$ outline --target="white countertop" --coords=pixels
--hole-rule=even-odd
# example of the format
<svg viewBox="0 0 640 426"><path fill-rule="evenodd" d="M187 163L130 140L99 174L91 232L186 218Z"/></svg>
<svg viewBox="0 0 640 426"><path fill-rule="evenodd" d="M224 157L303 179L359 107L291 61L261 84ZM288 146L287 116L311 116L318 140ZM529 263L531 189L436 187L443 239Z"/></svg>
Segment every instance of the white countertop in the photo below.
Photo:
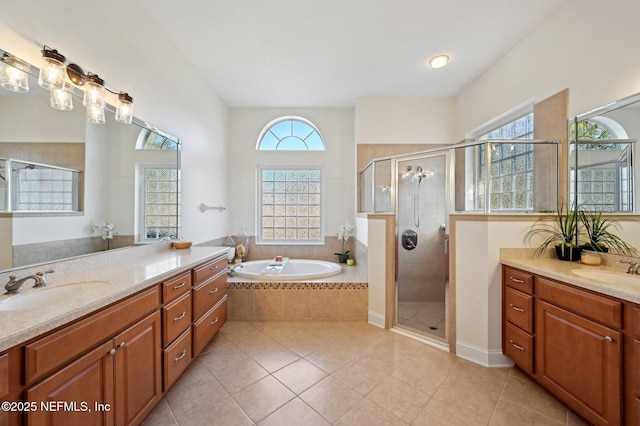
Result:
<svg viewBox="0 0 640 426"><path fill-rule="evenodd" d="M120 300L211 259L226 253L227 247L193 247L189 249L177 250L169 248L136 256L132 251L132 256L109 264L102 263L95 267L88 267L79 272L60 275L55 273L45 276L49 285L45 288L32 288L32 280L28 281L23 285L21 295L0 295L0 304L9 298L19 297L33 292L44 291L51 287L68 284L107 281L110 284L96 286L95 292L91 291L67 302L31 310L9 311L0 311L0 351L5 350Z"/></svg>
<svg viewBox="0 0 640 426"><path fill-rule="evenodd" d="M608 266L604 265L594 266L586 265L576 261L573 262L563 261L551 258L512 257L501 255L501 261L503 264L528 271L543 276L607 295L631 302L640 304L640 275L635 275L638 279L638 285L607 283L583 277L571 272L574 270L597 270L613 272L624 272L626 266L622 265Z"/></svg>

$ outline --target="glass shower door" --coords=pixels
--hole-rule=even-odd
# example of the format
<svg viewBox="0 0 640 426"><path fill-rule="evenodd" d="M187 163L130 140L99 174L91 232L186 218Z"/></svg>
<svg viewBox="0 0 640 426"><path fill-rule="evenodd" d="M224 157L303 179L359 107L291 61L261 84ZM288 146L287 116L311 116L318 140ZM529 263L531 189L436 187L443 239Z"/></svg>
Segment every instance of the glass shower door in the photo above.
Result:
<svg viewBox="0 0 640 426"><path fill-rule="evenodd" d="M396 327L443 341L447 337L446 304L448 286L447 231L447 153L441 153L397 161L397 196L396 200L397 244L395 323Z"/></svg>

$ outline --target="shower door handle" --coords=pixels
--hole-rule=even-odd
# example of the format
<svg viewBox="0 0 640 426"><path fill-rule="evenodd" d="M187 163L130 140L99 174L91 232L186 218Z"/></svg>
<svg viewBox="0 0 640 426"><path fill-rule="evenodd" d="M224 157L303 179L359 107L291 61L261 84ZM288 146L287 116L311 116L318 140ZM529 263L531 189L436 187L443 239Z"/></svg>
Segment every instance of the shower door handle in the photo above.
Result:
<svg viewBox="0 0 640 426"><path fill-rule="evenodd" d="M448 238L444 240L444 253L448 255L449 253L449 240Z"/></svg>

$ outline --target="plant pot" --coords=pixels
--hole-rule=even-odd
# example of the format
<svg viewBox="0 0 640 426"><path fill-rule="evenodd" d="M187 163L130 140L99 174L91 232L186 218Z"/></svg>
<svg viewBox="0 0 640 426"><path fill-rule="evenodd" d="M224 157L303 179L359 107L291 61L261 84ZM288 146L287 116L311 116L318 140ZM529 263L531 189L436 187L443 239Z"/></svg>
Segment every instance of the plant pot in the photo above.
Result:
<svg viewBox="0 0 640 426"><path fill-rule="evenodd" d="M608 253L610 249L606 246L595 245L589 244L585 244L581 246L580 246L583 250L598 251L596 252Z"/></svg>
<svg viewBox="0 0 640 426"><path fill-rule="evenodd" d="M580 254L583 248L572 246L564 246L564 250L561 245L555 245L555 249L558 260L571 261L580 261Z"/></svg>
<svg viewBox="0 0 640 426"><path fill-rule="evenodd" d="M344 255L338 255L339 261L339 263L346 263L348 258L348 256Z"/></svg>

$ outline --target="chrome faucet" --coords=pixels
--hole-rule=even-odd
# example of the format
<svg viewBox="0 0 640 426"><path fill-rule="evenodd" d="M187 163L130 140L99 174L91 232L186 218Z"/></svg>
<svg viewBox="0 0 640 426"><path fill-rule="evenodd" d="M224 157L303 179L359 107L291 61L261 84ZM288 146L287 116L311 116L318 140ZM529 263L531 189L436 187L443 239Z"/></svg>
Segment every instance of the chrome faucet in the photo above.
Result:
<svg viewBox="0 0 640 426"><path fill-rule="evenodd" d="M640 262L635 261L630 261L620 260L620 263L628 264L629 265L626 273L631 274L640 274Z"/></svg>
<svg viewBox="0 0 640 426"><path fill-rule="evenodd" d="M241 269L245 266L241 264L236 264L232 266L229 266L228 269L228 276L232 277L235 276L235 273L237 269Z"/></svg>
<svg viewBox="0 0 640 426"><path fill-rule="evenodd" d="M41 271L35 274L29 275L19 279L14 275L9 275L9 281L5 285L6 292L3 294L16 294L20 292L20 288L24 282L30 279L34 279L34 288L47 286L47 283L44 274L56 272L52 269L43 272Z"/></svg>

